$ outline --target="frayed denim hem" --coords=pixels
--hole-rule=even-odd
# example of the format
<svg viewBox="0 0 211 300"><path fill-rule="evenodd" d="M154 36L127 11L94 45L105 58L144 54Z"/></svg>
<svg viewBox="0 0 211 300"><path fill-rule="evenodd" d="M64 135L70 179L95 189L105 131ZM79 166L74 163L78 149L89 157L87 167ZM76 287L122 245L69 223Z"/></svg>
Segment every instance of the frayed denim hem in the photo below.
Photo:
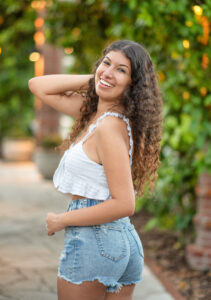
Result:
<svg viewBox="0 0 211 300"><path fill-rule="evenodd" d="M136 284L142 282L143 279L141 277L139 280L133 281L121 282L122 285L127 285Z"/></svg>
<svg viewBox="0 0 211 300"><path fill-rule="evenodd" d="M79 285L86 281L92 281L97 280L101 283L105 285L107 288L106 292L113 292L117 293L120 292L122 285L122 284L112 281L112 280L105 277L97 277L97 276L91 279L90 278L81 280L82 281L77 281L71 280L65 276L61 274L58 271L58 277L65 280L66 281L75 284Z"/></svg>
<svg viewBox="0 0 211 300"><path fill-rule="evenodd" d="M97 276L91 279L84 279L80 281L77 281L71 280L65 276L58 272L58 277L68 282L79 285L86 281L92 281L97 280L101 283L105 285L107 287L106 291L108 292L115 293L119 293L122 287L123 286L140 283L142 281L142 277L140 280L127 282L123 282L119 283L112 281L112 280L105 277L97 277Z"/></svg>
<svg viewBox="0 0 211 300"><path fill-rule="evenodd" d="M122 286L124 286L140 283L142 280L142 278L136 281L134 281L124 282L118 283L119 288L118 291L114 290L116 289L114 288L111 286L110 285L107 289L107 292L118 292L121 290Z"/></svg>

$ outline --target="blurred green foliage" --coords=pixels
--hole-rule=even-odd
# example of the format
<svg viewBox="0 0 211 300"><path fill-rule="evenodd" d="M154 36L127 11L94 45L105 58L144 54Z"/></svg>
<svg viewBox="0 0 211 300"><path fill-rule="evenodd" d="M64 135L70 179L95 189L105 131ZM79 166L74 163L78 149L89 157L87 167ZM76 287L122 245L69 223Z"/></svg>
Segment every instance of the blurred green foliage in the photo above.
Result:
<svg viewBox="0 0 211 300"><path fill-rule="evenodd" d="M62 138L58 135L50 135L48 136L44 136L41 142L41 144L42 148L47 149L56 149L54 148L62 144Z"/></svg>
<svg viewBox="0 0 211 300"><path fill-rule="evenodd" d="M162 163L160 169L154 197L144 196L137 200L137 210L144 207L150 211L155 216L146 227L158 226L184 233L191 228L192 217L195 213L195 197L194 188L197 183L197 179L200 173L206 170L211 172L211 147L210 143L211 129L210 119L211 115L211 88L210 84L211 70L209 61L211 57L211 38L204 44L201 38L204 34L201 18L197 17L193 10L193 5L199 5L203 10L203 14L209 21L211 17L211 1L203 1L181 0L176 1L166 0L115 0L86 0L82 1L54 1L48 12L46 27L46 33L48 40L52 43L66 47L74 47L73 55L75 62L69 72L85 73L91 72L90 67L100 56L99 49L103 48L112 41L118 39L131 39L144 44L151 55L157 70L160 86L162 90L164 103L164 123L161 159Z"/></svg>
<svg viewBox="0 0 211 300"><path fill-rule="evenodd" d="M211 58L211 45L210 38L205 42L201 39L205 34L202 24L202 17L196 17L193 10L193 5L199 5L203 10L203 16L211 20L211 2L207 0L203 1L181 0L176 1L166 0L118 0L114 1L110 0L58 1L54 0L48 10L45 25L45 33L47 38L51 43L68 48L75 48L72 55L74 62L69 71L80 73L91 73L90 66L101 56L100 51L108 44L117 39L131 39L144 44L151 56L156 67L164 102L164 118L161 161L156 189L153 197L146 193L143 197L137 199L137 211L143 207L150 211L154 216L147 225L148 229L156 226L184 233L191 229L192 219L196 207L194 190L199 174L206 170L211 172L211 147L210 143L211 129L211 89L209 81L211 74L210 62ZM33 76L33 63L29 62L29 55L34 46L33 38L36 13L30 6L31 1L22 1L8 0L0 3L0 97L0 139L6 135L25 135L30 135L30 124L34 114L33 109L33 97L28 88L28 79Z"/></svg>
<svg viewBox="0 0 211 300"><path fill-rule="evenodd" d="M35 30L34 27L34 20L36 16L35 11L31 8L30 3L32 1L22 1L8 0L0 2L0 46L1 50L0 57L0 120L0 140L5 136L17 136L29 136L32 134L30 126L34 114L33 105L33 97L28 88L28 81L30 77L33 77L33 72L34 64L29 62L29 55L34 46L33 35Z"/></svg>

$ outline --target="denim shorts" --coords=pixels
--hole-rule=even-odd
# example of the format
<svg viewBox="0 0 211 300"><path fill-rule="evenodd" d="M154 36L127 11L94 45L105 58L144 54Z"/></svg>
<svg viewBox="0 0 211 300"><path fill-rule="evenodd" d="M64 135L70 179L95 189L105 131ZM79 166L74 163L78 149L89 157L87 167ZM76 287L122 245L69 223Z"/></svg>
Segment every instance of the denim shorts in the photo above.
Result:
<svg viewBox="0 0 211 300"><path fill-rule="evenodd" d="M65 228L65 234L64 249L61 254L60 258L60 262L58 270L58 276L67 281L76 284L80 284L85 281L90 281L97 280L102 283L107 287L107 292L118 292L122 285L128 285L137 283L142 280L142 272L144 261L144 255L141 241L134 227L130 222L129 216L105 224L90 226L73 226ZM68 211L74 210L99 204L102 200L88 199L78 199L72 201L69 206Z"/></svg>

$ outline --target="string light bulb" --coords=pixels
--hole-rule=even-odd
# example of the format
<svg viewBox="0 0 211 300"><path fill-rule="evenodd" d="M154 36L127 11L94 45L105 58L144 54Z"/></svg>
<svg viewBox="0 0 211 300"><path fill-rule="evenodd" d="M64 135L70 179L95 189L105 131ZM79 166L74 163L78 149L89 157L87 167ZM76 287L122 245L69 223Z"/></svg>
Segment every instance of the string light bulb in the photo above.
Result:
<svg viewBox="0 0 211 300"><path fill-rule="evenodd" d="M67 54L72 54L74 50L74 48L72 47L68 47L64 49L64 53Z"/></svg>
<svg viewBox="0 0 211 300"><path fill-rule="evenodd" d="M45 40L45 37L43 32L39 31L34 34L34 38L36 45L40 46L44 44Z"/></svg>
<svg viewBox="0 0 211 300"><path fill-rule="evenodd" d="M198 5L194 5L192 8L196 16L201 16L203 12L203 9Z"/></svg>
<svg viewBox="0 0 211 300"><path fill-rule="evenodd" d="M38 28L42 27L44 24L44 19L40 17L38 18L34 21L34 24L37 29Z"/></svg>
<svg viewBox="0 0 211 300"><path fill-rule="evenodd" d="M186 50L187 49L190 47L190 42L187 40L183 40L183 46Z"/></svg>
<svg viewBox="0 0 211 300"><path fill-rule="evenodd" d="M29 60L33 62L35 62L39 60L40 58L40 53L36 51L32 52L29 56Z"/></svg>

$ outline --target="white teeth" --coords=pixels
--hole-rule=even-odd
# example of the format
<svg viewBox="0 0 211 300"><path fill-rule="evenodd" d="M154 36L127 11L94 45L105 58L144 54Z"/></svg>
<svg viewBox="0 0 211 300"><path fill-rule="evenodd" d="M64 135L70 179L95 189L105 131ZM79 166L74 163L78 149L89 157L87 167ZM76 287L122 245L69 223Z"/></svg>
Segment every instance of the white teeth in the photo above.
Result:
<svg viewBox="0 0 211 300"><path fill-rule="evenodd" d="M102 79L100 79L100 82L104 85L109 86L107 87L111 87L111 85Z"/></svg>

